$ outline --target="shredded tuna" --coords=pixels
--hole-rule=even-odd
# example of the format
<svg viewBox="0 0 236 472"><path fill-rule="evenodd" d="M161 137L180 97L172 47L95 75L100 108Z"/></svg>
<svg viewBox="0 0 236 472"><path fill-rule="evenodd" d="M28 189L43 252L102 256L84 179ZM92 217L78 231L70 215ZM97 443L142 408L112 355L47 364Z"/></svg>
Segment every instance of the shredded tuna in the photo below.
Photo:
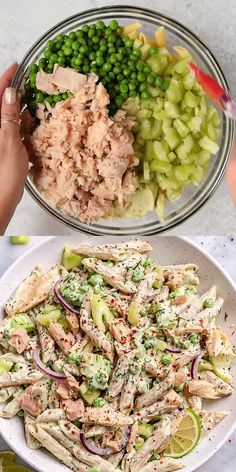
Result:
<svg viewBox="0 0 236 472"><path fill-rule="evenodd" d="M55 67L53 74L36 75L42 90L46 91L47 84L52 84L60 90L71 90L75 92L74 96L56 105L49 115L47 109L40 108L37 115L41 120L40 124L26 140L26 144L33 164L31 171L35 185L49 203L63 212L76 218L88 223L96 221L110 213L113 203L118 202L121 207L125 207L138 186L138 180L133 171L139 160L135 156L133 146L133 136L131 132L133 122L122 110L118 111L114 117L109 117L108 110L109 96L102 83L96 84L98 77L94 74L90 74L88 78L74 71L60 67Z"/></svg>

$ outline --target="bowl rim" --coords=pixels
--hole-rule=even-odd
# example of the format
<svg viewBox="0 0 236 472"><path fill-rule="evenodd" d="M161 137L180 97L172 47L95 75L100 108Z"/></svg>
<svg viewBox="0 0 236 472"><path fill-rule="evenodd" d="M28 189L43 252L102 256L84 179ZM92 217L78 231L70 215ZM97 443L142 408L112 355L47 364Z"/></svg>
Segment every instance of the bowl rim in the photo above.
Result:
<svg viewBox="0 0 236 472"><path fill-rule="evenodd" d="M69 215L68 216L45 200L32 182L28 175L25 185L27 191L33 199L43 210L57 221L70 228L79 232L96 236L103 235L118 235L122 236L135 235L149 235L160 234L179 226L198 213L203 206L207 203L219 186L224 176L226 167L231 153L236 126L233 120L223 115L223 123L228 129L228 140L224 142L222 151L225 155L225 159L221 162L221 166L215 172L214 179L211 183L211 186L206 188L203 198L200 194L197 197L197 204L192 204L190 209L181 209L181 216L177 212L167 224L159 222L153 221L149 223L141 223L135 227L122 227L122 223L118 223L116 227L109 226L109 219L107 224L103 226L99 226L99 221L91 224L87 224ZM203 50L208 60L217 72L222 86L231 95L229 84L219 63L215 56L210 49L191 29L172 17L152 9L127 5L106 5L88 9L72 15L60 21L47 30L28 50L24 56L13 79L12 86L15 87L21 82L26 65L35 53L36 49L44 44L51 36L56 34L62 27L64 28L77 19L87 19L87 16L94 15L100 12L104 14L125 12L135 14L146 14L160 22L164 20L172 27L177 27L183 34L187 33L190 39L194 40L195 44ZM192 200L190 198L186 205ZM155 227L158 222L158 228Z"/></svg>
<svg viewBox="0 0 236 472"><path fill-rule="evenodd" d="M183 241L190 249L193 248L198 253L206 259L211 262L214 267L220 272L232 288L232 290L236 301L236 282L232 278L216 259L197 243L198 242L193 241L186 236L171 235L165 237L170 238L174 241ZM31 254L49 242L55 240L65 241L66 237L54 236L48 236L27 250L10 265L0 278L0 289L1 287L1 283L7 280L12 270L13 270L24 261L24 258L28 258ZM225 443L236 428L236 417L232 423L231 427L225 432L216 448L210 448L208 453L201 457L200 462L197 467L199 467L208 461L223 445ZM0 433L3 438L6 442L15 452L20 458L31 466L36 470L40 472L43 472L42 469L38 469L32 461L27 459L21 451L14 447L14 443L5 436L4 429L1 428ZM191 471L193 472L197 469L192 468ZM81 232L82 239L84 235ZM120 237L120 242L123 240ZM158 236L161 237L166 238L163 236Z"/></svg>

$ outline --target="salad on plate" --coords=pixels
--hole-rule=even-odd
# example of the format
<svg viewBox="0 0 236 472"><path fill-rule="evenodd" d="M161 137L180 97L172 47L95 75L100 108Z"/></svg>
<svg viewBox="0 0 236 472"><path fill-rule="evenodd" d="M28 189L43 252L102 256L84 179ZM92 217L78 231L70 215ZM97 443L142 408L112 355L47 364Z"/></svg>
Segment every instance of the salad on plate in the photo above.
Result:
<svg viewBox="0 0 236 472"><path fill-rule="evenodd" d="M166 203L178 200L189 185L199 185L205 178L213 155L217 154L219 148L217 142L220 135L220 116L197 80L193 66L194 60L189 51L181 46L174 47L172 52L168 48L166 33L163 25L158 28L154 38L150 38L141 31L142 24L136 23L123 26L112 20L107 25L102 21L83 26L79 29L68 34L61 34L49 40L39 61L31 65L28 77L24 86L23 103L25 109L21 117L28 126L25 141L32 162L31 177L37 189L52 206L85 223L91 223L106 218L114 219L124 217L138 218L155 210L160 220L164 220Z"/></svg>
<svg viewBox="0 0 236 472"><path fill-rule="evenodd" d="M197 264L162 265L150 258L151 245L141 239L118 244L95 245L84 243L72 248L64 247L61 263L44 272L39 266L20 284L5 306L5 316L0 325L0 402L4 404L0 414L2 418L22 417L27 445L31 449L45 448L72 470L82 472L170 472L184 467L184 457L194 449L202 438L227 416L227 411L214 410L214 401L232 394L233 388L230 368L235 356L232 346L226 334L218 324L217 319L224 302L214 285L202 294ZM209 412L204 400L213 404Z"/></svg>

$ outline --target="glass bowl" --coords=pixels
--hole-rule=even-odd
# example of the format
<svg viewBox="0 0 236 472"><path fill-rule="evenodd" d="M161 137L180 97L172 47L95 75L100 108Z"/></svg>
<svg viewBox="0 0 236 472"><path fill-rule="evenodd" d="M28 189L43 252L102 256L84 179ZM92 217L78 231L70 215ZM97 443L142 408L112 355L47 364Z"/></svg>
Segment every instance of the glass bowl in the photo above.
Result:
<svg viewBox="0 0 236 472"><path fill-rule="evenodd" d="M220 149L217 155L213 157L209 166L207 175L198 187L188 186L182 196L177 202L168 204L166 208L166 217L164 222L160 222L155 212L150 212L144 217L136 219L130 218L125 218L114 220L103 220L89 225L65 214L50 205L37 190L30 177L27 178L26 188L30 194L41 207L58 220L75 230L96 235L108 234L113 235L148 235L160 233L172 228L185 221L202 207L215 191L222 179L230 153L233 140L234 130L234 123L220 112L221 124L221 136L219 144ZM158 26L163 25L167 32L169 47L180 45L190 50L199 67L214 77L225 90L230 93L226 79L217 61L211 52L199 38L190 30L173 19L155 11L131 6L109 6L84 11L66 19L49 30L35 43L22 60L12 85L22 90L29 73L30 65L39 59L47 41L61 33L65 34L77 29L83 25L102 20L107 23L112 19L117 19L121 25L139 21L142 25L142 31L152 37Z"/></svg>

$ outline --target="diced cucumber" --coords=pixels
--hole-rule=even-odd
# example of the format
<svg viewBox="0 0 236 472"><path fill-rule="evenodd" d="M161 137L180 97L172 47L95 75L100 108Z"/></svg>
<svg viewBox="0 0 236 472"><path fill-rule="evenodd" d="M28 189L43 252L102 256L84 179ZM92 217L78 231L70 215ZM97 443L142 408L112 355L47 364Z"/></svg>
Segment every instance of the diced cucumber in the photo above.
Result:
<svg viewBox="0 0 236 472"><path fill-rule="evenodd" d="M106 332L113 318L113 316L107 305L103 299L98 295L94 293L91 302L92 316L95 326L102 332Z"/></svg>
<svg viewBox="0 0 236 472"><path fill-rule="evenodd" d="M37 321L42 325L46 327L48 327L51 322L56 322L60 319L61 315L61 310L54 306L52 306L48 305L44 308L43 313L39 313L36 317ZM51 306L51 310L50 308Z"/></svg>
<svg viewBox="0 0 236 472"><path fill-rule="evenodd" d="M100 390L93 389L89 389L86 381L84 381L80 386L79 391L83 399L90 405L92 405L95 399L96 400L100 395Z"/></svg>
<svg viewBox="0 0 236 472"><path fill-rule="evenodd" d="M214 373L224 381L230 384L232 383L232 376L229 371L230 368L233 361L235 357L235 355L220 355L216 356L210 356L209 359L212 365L213 365L213 369Z"/></svg>
<svg viewBox="0 0 236 472"><path fill-rule="evenodd" d="M66 247L65 247L63 251L62 258L62 263L61 261L62 266L66 268L67 270L71 270L74 267L79 267L81 263L82 257L79 255L73 252L70 248Z"/></svg>
<svg viewBox="0 0 236 472"><path fill-rule="evenodd" d="M132 301L129 307L128 316L128 320L131 325L137 325L140 317L138 304L134 301Z"/></svg>
<svg viewBox="0 0 236 472"><path fill-rule="evenodd" d="M13 365L13 362L11 362L3 358L1 359L0 360L0 374L4 373L9 372Z"/></svg>
<svg viewBox="0 0 236 472"><path fill-rule="evenodd" d="M153 434L154 430L154 429L153 425L145 423L139 423L138 426L138 435L147 439L148 438Z"/></svg>

